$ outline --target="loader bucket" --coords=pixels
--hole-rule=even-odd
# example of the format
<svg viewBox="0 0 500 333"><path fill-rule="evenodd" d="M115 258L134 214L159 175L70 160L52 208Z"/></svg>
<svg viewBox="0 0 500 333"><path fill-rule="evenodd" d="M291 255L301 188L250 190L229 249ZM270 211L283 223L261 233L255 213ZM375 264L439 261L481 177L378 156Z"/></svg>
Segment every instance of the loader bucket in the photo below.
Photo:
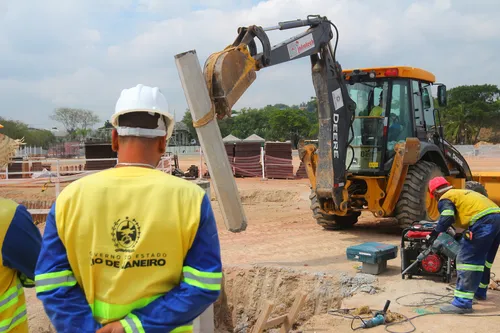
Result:
<svg viewBox="0 0 500 333"><path fill-rule="evenodd" d="M245 46L228 46L222 51L210 55L205 64L204 73L211 100L214 105L217 116L220 119L231 116L232 107L239 99L256 78L256 61L250 54Z"/></svg>
<svg viewBox="0 0 500 333"><path fill-rule="evenodd" d="M498 205L500 205L500 171L489 171L485 172L472 172L473 180L478 182L482 184L485 188L487 192L489 198L493 201Z"/></svg>

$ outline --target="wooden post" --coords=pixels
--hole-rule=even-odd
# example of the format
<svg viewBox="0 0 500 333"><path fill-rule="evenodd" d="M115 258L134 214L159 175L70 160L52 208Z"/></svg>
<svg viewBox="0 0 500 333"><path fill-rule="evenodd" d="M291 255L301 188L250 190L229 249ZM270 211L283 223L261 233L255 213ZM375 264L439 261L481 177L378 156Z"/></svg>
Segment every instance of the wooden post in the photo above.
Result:
<svg viewBox="0 0 500 333"><path fill-rule="evenodd" d="M247 220L245 215L236 183L231 171L231 167L227 158L219 127L217 121L214 119L204 126L196 128L201 147L204 153L211 179L214 185L215 190L224 220L227 229L232 232L240 232L245 230L247 225ZM180 79L193 120L197 121L210 112L212 105L201 67L195 50L191 50L174 56Z"/></svg>

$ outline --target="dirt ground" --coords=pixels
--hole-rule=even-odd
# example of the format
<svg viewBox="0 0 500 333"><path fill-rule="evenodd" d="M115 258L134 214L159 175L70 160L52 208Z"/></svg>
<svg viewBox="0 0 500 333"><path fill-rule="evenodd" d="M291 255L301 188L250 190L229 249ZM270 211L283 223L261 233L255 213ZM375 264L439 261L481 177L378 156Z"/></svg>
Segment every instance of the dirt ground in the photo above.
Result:
<svg viewBox="0 0 500 333"><path fill-rule="evenodd" d="M215 307L216 321L221 328L220 332L250 332L248 326L253 324L260 308L266 300L274 301L275 307L272 317L285 314L291 306L298 291L307 292L308 300L299 315L300 326L293 332L351 332L351 321L328 313L329 309L354 308L365 305L378 310L382 309L386 300L391 300L390 310L410 317L438 310L439 305L411 307L400 304L428 301L429 295L412 295L400 300L396 298L417 292L428 292L440 295L450 295L448 284L432 279L415 278L411 280L402 280L400 274L400 257L388 262L388 270L367 283L357 281L367 276L356 275L359 271L359 263L347 261L345 251L348 246L370 241L399 245L401 231L392 220L377 220L368 214L363 214L353 230L336 232L325 231L314 222L309 207L309 180L263 180L259 178L236 179L248 221L248 229L240 233L232 233L226 230L213 189L212 196L220 237L223 263L226 271L223 296ZM467 332L498 331L499 317L430 316L413 319L416 332L440 332L444 331ZM53 332L33 289L27 291L30 331L40 333ZM40 193L40 188L0 188L0 195L19 200L50 200L54 196L53 187ZM500 292L491 290L489 300L475 305L476 315L500 314ZM474 159L469 161L473 170L489 170L500 171L500 162L489 159ZM179 156L181 167L184 171L192 164L199 164L199 156ZM407 323L401 326L387 327L391 332L411 332L412 326ZM500 266L498 258L492 269L500 277ZM385 326L370 329L371 332L385 332ZM298 158L294 163L298 168ZM367 286L368 290L360 291Z"/></svg>

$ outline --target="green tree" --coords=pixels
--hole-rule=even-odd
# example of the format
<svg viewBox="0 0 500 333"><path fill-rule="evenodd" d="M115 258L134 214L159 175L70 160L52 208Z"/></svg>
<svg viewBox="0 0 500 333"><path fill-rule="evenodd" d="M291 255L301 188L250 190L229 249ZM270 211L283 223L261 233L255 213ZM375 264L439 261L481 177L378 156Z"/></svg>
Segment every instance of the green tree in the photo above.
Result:
<svg viewBox="0 0 500 333"><path fill-rule="evenodd" d="M49 146L57 140L51 131L31 128L26 124L20 121L8 120L4 118L0 117L0 123L5 127L1 129L0 128L0 132L14 139L19 139L24 138L26 145L30 146L34 146L41 147L47 150Z"/></svg>
<svg viewBox="0 0 500 333"><path fill-rule="evenodd" d="M234 117L226 117L223 119L217 119L222 138L232 133L233 127L233 123ZM190 136L199 142L196 130L193 125L192 121L192 117L191 113L189 109L187 109L181 121L187 126ZM232 113L235 114L235 112L233 109Z"/></svg>
<svg viewBox="0 0 500 333"><path fill-rule="evenodd" d="M254 109L244 108L235 114L233 117L232 129L231 134L232 134L241 139L244 139L252 134L256 134L261 137L265 138L268 136L269 126L269 117L270 113L274 110L279 110L272 107L273 106L269 106L263 109Z"/></svg>
<svg viewBox="0 0 500 333"><path fill-rule="evenodd" d="M191 138L195 139L199 142L196 130L193 125L191 111L188 109L187 108L183 117L182 121L187 127Z"/></svg>
<svg viewBox="0 0 500 333"><path fill-rule="evenodd" d="M496 85L486 84L481 85L466 85L453 88L448 91L448 104L446 108L443 108L441 113L445 129L446 137L454 143L465 144L473 144L477 143L481 129L491 127L498 127L499 123L500 109L500 90Z"/></svg>
<svg viewBox="0 0 500 333"><path fill-rule="evenodd" d="M311 123L308 118L307 111L295 109L285 109L283 110L276 110L271 113L269 119L269 125L272 139L281 141L290 140L295 148L296 147L300 139L308 137L311 131Z"/></svg>
<svg viewBox="0 0 500 333"><path fill-rule="evenodd" d="M62 107L54 110L54 111L50 118L62 124L70 136L73 139L79 136L85 137L89 132L92 127L100 121L98 116L94 112L89 110L73 108Z"/></svg>

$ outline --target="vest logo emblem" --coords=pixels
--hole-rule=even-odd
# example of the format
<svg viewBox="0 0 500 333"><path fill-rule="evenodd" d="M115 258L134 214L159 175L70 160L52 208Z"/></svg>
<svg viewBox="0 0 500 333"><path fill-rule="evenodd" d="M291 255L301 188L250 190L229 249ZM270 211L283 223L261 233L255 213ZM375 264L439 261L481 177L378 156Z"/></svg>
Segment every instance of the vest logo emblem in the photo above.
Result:
<svg viewBox="0 0 500 333"><path fill-rule="evenodd" d="M129 219L129 217L125 217L125 219L118 219L113 225L111 233L116 252L134 252L135 247L140 237L140 226L138 222L134 219Z"/></svg>

